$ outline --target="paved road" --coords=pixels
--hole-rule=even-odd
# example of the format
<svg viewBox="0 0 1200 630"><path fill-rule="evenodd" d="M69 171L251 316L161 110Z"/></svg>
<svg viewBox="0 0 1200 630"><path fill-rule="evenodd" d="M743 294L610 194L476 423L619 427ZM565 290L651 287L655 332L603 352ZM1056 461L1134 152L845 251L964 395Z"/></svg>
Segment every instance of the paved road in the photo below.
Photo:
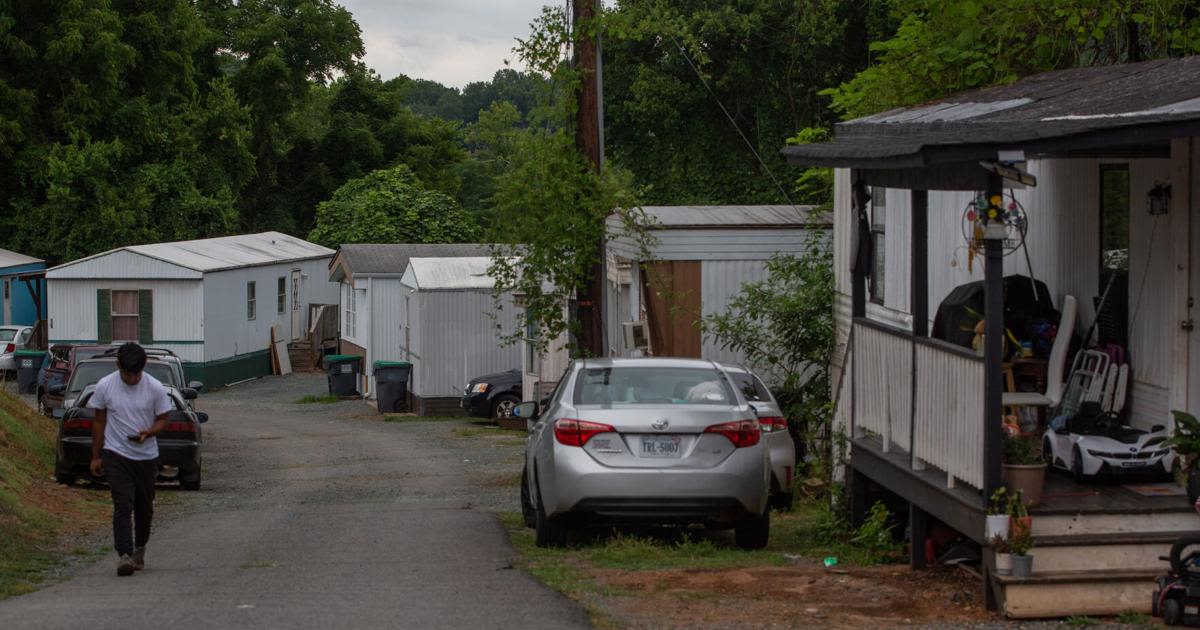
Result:
<svg viewBox="0 0 1200 630"><path fill-rule="evenodd" d="M321 393L324 377L296 376L262 380L201 398L200 408L209 412L203 491L180 495L180 505L170 507L148 546L147 570L129 578L116 578L113 554L80 570L72 579L31 594L0 602L0 628L191 628L195 627L318 628L390 627L395 628L566 628L590 626L582 609L510 566L514 554L492 509L514 509L516 489L486 480L519 469L512 446L497 448L491 441L454 438L447 423L383 423L359 402L304 406L290 403L305 393Z"/></svg>

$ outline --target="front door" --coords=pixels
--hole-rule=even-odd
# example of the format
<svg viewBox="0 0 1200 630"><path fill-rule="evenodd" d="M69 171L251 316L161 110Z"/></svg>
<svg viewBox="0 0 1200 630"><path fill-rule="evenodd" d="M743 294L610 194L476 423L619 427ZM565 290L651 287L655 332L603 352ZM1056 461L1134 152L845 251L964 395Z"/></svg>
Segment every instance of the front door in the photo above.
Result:
<svg viewBox="0 0 1200 630"><path fill-rule="evenodd" d="M11 308L12 298L12 280L6 277L3 281L3 311L0 320L0 324L12 324Z"/></svg>
<svg viewBox="0 0 1200 630"><path fill-rule="evenodd" d="M1189 385L1187 411L1200 417L1200 331L1193 326L1200 321L1200 212L1194 207L1189 209L1191 213L1189 223L1192 239L1190 250L1190 274L1189 309L1186 317L1191 319L1193 327L1188 335L1190 348L1188 364L1188 380Z"/></svg>
<svg viewBox="0 0 1200 630"><path fill-rule="evenodd" d="M306 330L304 328L303 308L304 306L301 301L301 290L302 275L300 270L292 270L291 275L291 320L292 340L299 340L305 337Z"/></svg>

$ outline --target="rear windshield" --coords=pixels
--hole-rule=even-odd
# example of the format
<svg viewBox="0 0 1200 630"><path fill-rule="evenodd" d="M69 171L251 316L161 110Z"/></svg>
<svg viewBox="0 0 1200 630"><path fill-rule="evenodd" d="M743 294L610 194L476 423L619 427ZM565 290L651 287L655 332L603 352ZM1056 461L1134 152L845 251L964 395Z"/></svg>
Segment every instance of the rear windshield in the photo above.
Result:
<svg viewBox="0 0 1200 630"><path fill-rule="evenodd" d="M735 385L749 402L771 402L771 398L767 389L759 379L751 374L744 372L731 372L730 375Z"/></svg>
<svg viewBox="0 0 1200 630"><path fill-rule="evenodd" d="M575 391L576 404L585 405L691 404L720 405L733 405L734 396L723 376L716 369L689 368L612 367L608 368L584 368L577 380Z"/></svg>
<svg viewBox="0 0 1200 630"><path fill-rule="evenodd" d="M17 330L13 329L0 329L0 341L11 341L16 337Z"/></svg>
<svg viewBox="0 0 1200 630"><path fill-rule="evenodd" d="M68 389L68 396L76 395L88 386L97 382L102 378L117 370L117 364L115 360L110 362L100 362L84 363L77 366L71 377ZM144 371L169 387L174 385L169 366L161 363L147 363Z"/></svg>
<svg viewBox="0 0 1200 630"><path fill-rule="evenodd" d="M106 347L99 347L97 348L81 348L75 349L75 361L78 362L94 358L103 354L110 349Z"/></svg>

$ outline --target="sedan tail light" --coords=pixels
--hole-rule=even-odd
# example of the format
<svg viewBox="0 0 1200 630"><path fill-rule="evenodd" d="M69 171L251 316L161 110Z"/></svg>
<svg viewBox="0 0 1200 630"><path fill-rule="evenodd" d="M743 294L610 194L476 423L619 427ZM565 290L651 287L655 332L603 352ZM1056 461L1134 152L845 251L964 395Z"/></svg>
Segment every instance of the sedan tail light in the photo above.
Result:
<svg viewBox="0 0 1200 630"><path fill-rule="evenodd" d="M93 422L92 419L86 418L76 418L64 421L63 426L64 431L91 431Z"/></svg>
<svg viewBox="0 0 1200 630"><path fill-rule="evenodd" d="M765 433L771 433L781 431L788 431L787 419L777 416L765 416L758 419L759 423L761 427L761 431Z"/></svg>
<svg viewBox="0 0 1200 630"><path fill-rule="evenodd" d="M759 423L754 420L740 420L711 426L705 429L704 433L713 433L723 435L731 441L736 448L750 447L760 443L761 431Z"/></svg>
<svg viewBox="0 0 1200 630"><path fill-rule="evenodd" d="M178 421L174 422L169 422L164 430L167 432L178 432L195 433L196 429L195 425L191 422L181 422Z"/></svg>
<svg viewBox="0 0 1200 630"><path fill-rule="evenodd" d="M562 444L568 446L583 447L591 437L604 433L615 432L615 428L606 424L573 419L558 419L554 424L554 434L557 441Z"/></svg>
<svg viewBox="0 0 1200 630"><path fill-rule="evenodd" d="M4 353L7 354L13 353L15 350L15 344L11 343L10 343L6 345Z"/></svg>

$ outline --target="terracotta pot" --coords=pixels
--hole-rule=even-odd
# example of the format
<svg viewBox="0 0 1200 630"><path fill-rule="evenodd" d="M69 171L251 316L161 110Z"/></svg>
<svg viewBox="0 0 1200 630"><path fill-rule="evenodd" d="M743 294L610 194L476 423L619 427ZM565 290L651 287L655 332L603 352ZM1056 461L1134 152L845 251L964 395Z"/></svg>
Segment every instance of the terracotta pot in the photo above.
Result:
<svg viewBox="0 0 1200 630"><path fill-rule="evenodd" d="M1020 490L1027 507L1039 506L1043 490L1046 468L1046 464L1023 465L1015 465L1003 464L1002 469L1002 483L1012 491Z"/></svg>
<svg viewBox="0 0 1200 630"><path fill-rule="evenodd" d="M1010 553L997 553L995 557L995 562L996 574L1002 576L1007 576L1012 575L1013 569L1013 555Z"/></svg>
<svg viewBox="0 0 1200 630"><path fill-rule="evenodd" d="M1020 555L1012 554L1012 576L1018 578L1027 579L1032 577L1033 560L1033 556L1027 555Z"/></svg>
<svg viewBox="0 0 1200 630"><path fill-rule="evenodd" d="M1000 514L996 515L986 515L985 541L991 541L998 535L1003 539L1007 540L1009 536L1009 515L1005 514Z"/></svg>

